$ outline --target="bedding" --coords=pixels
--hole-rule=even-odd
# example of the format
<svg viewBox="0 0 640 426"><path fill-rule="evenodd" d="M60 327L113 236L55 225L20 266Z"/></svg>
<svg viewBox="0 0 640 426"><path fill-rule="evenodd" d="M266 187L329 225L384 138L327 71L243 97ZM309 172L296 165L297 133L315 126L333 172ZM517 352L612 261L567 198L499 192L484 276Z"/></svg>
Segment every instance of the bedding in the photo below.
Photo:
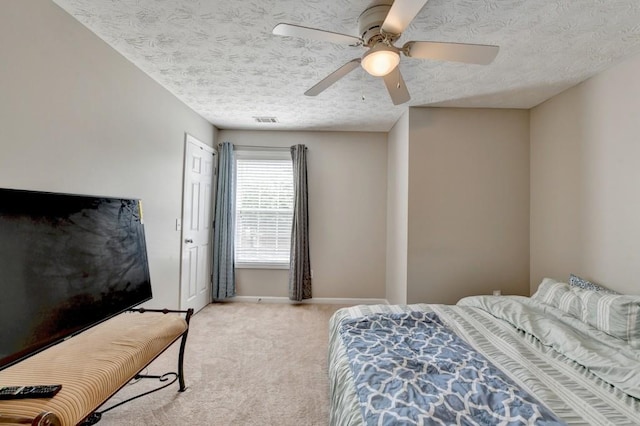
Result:
<svg viewBox="0 0 640 426"><path fill-rule="evenodd" d="M532 298L516 296L475 296L463 299L456 306L426 304L357 306L338 310L330 320L329 367L332 425L406 425L417 424L452 425L534 424L539 425L640 425L640 352L629 344L560 309Z"/></svg>

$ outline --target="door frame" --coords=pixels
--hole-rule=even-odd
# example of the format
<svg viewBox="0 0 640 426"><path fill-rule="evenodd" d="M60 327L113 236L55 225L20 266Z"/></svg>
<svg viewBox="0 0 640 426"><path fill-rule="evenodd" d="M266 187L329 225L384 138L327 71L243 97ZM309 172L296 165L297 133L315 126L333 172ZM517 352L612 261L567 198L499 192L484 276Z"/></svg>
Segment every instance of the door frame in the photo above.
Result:
<svg viewBox="0 0 640 426"><path fill-rule="evenodd" d="M187 190L185 186L187 182L187 174L190 170L187 166L187 155L189 142L208 152L212 153L214 158L213 163L212 188L211 201L209 208L211 209L211 225L208 238L209 242L208 246L213 250L213 224L215 217L215 208L217 189L217 149L206 144L187 132L185 132L184 148L183 153L183 173L182 192L180 238L180 244L179 271L180 275L179 280L179 309L185 309L185 301L183 297L184 276L183 265L183 258L185 247L184 215ZM209 271L212 271L213 257L211 251L208 260ZM209 281L210 292L213 278L210 274Z"/></svg>

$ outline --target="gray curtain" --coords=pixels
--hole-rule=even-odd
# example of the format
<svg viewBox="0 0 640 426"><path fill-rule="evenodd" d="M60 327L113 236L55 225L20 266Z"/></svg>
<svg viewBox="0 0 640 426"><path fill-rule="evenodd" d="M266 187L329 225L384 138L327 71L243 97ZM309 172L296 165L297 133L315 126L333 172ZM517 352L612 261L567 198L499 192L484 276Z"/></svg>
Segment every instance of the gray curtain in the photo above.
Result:
<svg viewBox="0 0 640 426"><path fill-rule="evenodd" d="M289 280L289 299L297 301L312 298L311 284L312 284L311 276L309 250L308 194L307 181L306 150L305 145L300 144L291 147L291 152L293 164L294 192L294 206L291 241Z"/></svg>
<svg viewBox="0 0 640 426"><path fill-rule="evenodd" d="M225 142L219 146L219 157L215 214L213 248L213 300L219 300L235 296L234 244L235 226L235 179L233 143Z"/></svg>

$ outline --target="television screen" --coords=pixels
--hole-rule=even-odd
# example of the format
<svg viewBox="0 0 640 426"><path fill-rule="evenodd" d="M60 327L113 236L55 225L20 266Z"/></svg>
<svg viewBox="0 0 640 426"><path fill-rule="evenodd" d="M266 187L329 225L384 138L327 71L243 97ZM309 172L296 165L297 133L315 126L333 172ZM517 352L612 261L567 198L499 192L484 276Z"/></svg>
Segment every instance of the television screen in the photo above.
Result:
<svg viewBox="0 0 640 426"><path fill-rule="evenodd" d="M69 336L147 300L152 296L140 200L73 195L6 189L0 190L0 370Z"/></svg>

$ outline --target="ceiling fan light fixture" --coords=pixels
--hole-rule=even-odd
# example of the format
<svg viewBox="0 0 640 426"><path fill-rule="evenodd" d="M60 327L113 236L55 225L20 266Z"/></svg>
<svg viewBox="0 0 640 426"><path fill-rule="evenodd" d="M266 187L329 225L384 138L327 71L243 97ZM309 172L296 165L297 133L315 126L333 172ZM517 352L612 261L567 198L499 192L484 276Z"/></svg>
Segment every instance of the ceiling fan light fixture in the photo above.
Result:
<svg viewBox="0 0 640 426"><path fill-rule="evenodd" d="M387 75L397 67L400 61L400 56L397 49L382 43L379 43L370 49L362 56L361 63L362 67L370 74L373 76L379 77Z"/></svg>

